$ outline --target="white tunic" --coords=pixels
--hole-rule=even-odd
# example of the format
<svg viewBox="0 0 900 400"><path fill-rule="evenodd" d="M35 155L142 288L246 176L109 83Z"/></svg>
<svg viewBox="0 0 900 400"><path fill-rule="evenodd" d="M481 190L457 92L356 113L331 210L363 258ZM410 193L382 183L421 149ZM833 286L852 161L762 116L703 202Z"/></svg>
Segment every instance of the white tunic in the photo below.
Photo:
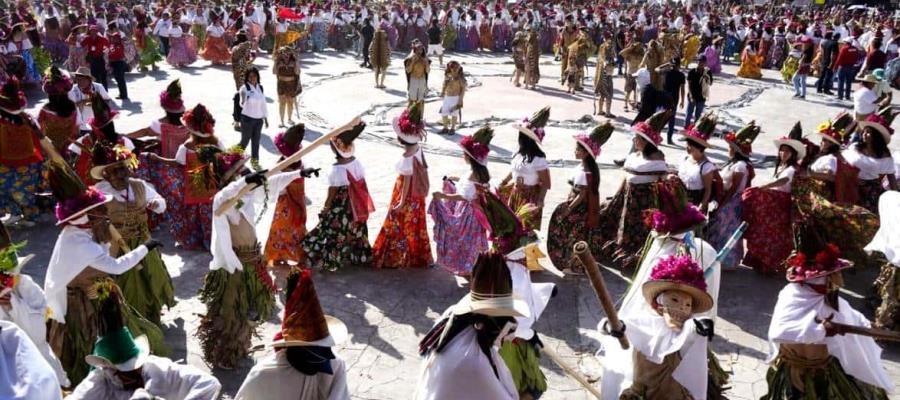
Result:
<svg viewBox="0 0 900 400"><path fill-rule="evenodd" d="M721 174L723 183L723 187L725 190L729 190L737 184L735 192L737 194L742 193L747 186L749 169L747 163L743 161L737 161L724 166ZM736 173L741 173L742 177L740 182L733 182L735 172Z"/></svg>
<svg viewBox="0 0 900 400"><path fill-rule="evenodd" d="M413 175L414 169L414 163L413 159L416 158L422 165L424 162L424 158L423 151L420 146L413 155L409 157L404 157L396 163L395 168L396 172L401 175L408 176Z"/></svg>
<svg viewBox="0 0 900 400"><path fill-rule="evenodd" d="M717 167L711 162L705 159L698 164L690 155L686 155L682 160L678 166L678 176L684 183L687 190L700 190L704 188L703 181L703 176L707 175L717 170Z"/></svg>
<svg viewBox="0 0 900 400"><path fill-rule="evenodd" d="M155 214L163 214L166 209L166 202L164 198L156 192L153 186L145 181L136 179L129 179L130 182L138 181L144 186L145 194L145 200L148 205L155 204L151 209ZM123 190L116 190L109 182L104 180L94 185L98 190L112 197L119 202L128 202L133 200L135 196L130 184Z"/></svg>
<svg viewBox="0 0 900 400"><path fill-rule="evenodd" d="M458 334L440 353L432 351L424 362L424 367L421 373L414 398L418 400L459 400L463 399L518 400L519 396L510 372L500 356L496 347L491 348L490 357L497 370L497 376L477 341L476 331L470 326Z"/></svg>
<svg viewBox="0 0 900 400"><path fill-rule="evenodd" d="M830 175L834 175L837 169L837 157L831 154L827 154L820 157L815 160L810 167L810 171L817 173Z"/></svg>
<svg viewBox="0 0 900 400"><path fill-rule="evenodd" d="M876 251L884 254L888 261L896 267L900 268L900 192L894 191L887 191L880 196L879 203L880 227L873 239L864 249L868 252L872 252Z"/></svg>
<svg viewBox="0 0 900 400"><path fill-rule="evenodd" d="M533 186L539 184L539 172L548 169L548 163L544 157L534 157L531 162L528 162L524 156L520 154L516 154L511 161L512 171L512 177L515 182L529 186Z"/></svg>
<svg viewBox="0 0 900 400"><path fill-rule="evenodd" d="M15 324L8 321L0 320L0 371L4 371L0 376L0 398L12 400L24 400L39 399L53 400L62 399L62 394L59 383L54 372L26 334Z"/></svg>
<svg viewBox="0 0 900 400"><path fill-rule="evenodd" d="M666 172L668 168L664 160L647 160L638 152L631 152L626 158L623 167L625 169L637 172ZM628 183L635 184L644 184L654 182L658 180L661 175L642 175L628 174Z"/></svg>
<svg viewBox="0 0 900 400"><path fill-rule="evenodd" d="M287 360L286 351L280 351L260 359L255 366L251 369L236 395L234 400L282 400L286 399L307 400L345 400L350 399L344 362L339 357L331 361L333 375L321 373L312 376L303 374L291 366Z"/></svg>
<svg viewBox="0 0 900 400"><path fill-rule="evenodd" d="M144 390L154 396L168 400L212 400L217 398L222 386L215 377L192 366L177 364L169 359L150 355L143 365L141 371L145 384ZM94 369L75 389L67 399L78 400L93 400L97 399L112 400L129 400L135 392L123 389L119 379L114 376L112 370L102 369Z"/></svg>

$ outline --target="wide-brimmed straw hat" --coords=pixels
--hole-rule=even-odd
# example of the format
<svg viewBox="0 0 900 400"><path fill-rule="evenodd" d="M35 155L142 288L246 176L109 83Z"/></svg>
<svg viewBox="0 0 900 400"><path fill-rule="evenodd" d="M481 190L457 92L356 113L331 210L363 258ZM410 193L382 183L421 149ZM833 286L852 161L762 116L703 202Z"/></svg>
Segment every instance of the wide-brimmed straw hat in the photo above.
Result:
<svg viewBox="0 0 900 400"><path fill-rule="evenodd" d="M493 137L493 129L488 126L484 126L477 131L472 135L463 137L463 138L459 143L459 145L466 154L476 162L482 166L486 166L488 161L488 157L490 150L490 143Z"/></svg>
<svg viewBox="0 0 900 400"><path fill-rule="evenodd" d="M699 121L695 124L690 125L686 130L682 132L686 140L693 142L705 148L710 148L708 141L714 132L718 119L716 115L710 112L702 116Z"/></svg>
<svg viewBox="0 0 900 400"><path fill-rule="evenodd" d="M80 67L78 68L77 68L73 75L77 77L80 76L90 78L93 82L93 77L90 72L90 70L86 67Z"/></svg>
<svg viewBox="0 0 900 400"><path fill-rule="evenodd" d="M392 126L396 134L403 142L411 144L417 144L425 138L425 126L423 118L423 111L424 103L420 102L413 102L398 116L392 120Z"/></svg>
<svg viewBox="0 0 900 400"><path fill-rule="evenodd" d="M775 148L780 148L782 146L787 146L795 150L797 156L797 160L803 160L807 152L806 146L802 140L802 128L799 121L797 121L788 135L779 139L774 140Z"/></svg>
<svg viewBox="0 0 900 400"><path fill-rule="evenodd" d="M279 348L301 346L331 347L343 342L348 336L348 330L345 324L337 318L324 314L311 277L311 271L307 269L293 269L287 278L286 291L286 299L282 329L276 340L272 343L272 347Z"/></svg>
<svg viewBox="0 0 900 400"><path fill-rule="evenodd" d="M524 135L533 141L541 151L544 151L542 141L545 135L544 127L545 127L549 120L550 112L550 106L541 109L534 113L531 118L524 119L521 124L513 124L513 128L517 130Z"/></svg>
<svg viewBox="0 0 900 400"><path fill-rule="evenodd" d="M651 272L650 279L642 285L642 292L648 304L655 305L658 295L666 291L673 290L679 291L689 294L692 298L692 314L702 313L709 310L713 307L714 301L710 294L706 291L707 287L702 268L690 255L672 255L659 260Z"/></svg>
<svg viewBox="0 0 900 400"><path fill-rule="evenodd" d="M90 175L94 180L99 181L104 180L103 172L108 168L119 165L124 165L133 171L139 166L139 162L137 156L123 145L117 145L113 147L105 146L101 144L96 144L93 153L93 161L95 166L90 169Z"/></svg>
<svg viewBox="0 0 900 400"><path fill-rule="evenodd" d="M496 317L528 317L530 313L528 306L523 300L514 297L513 292L511 275L503 255L495 252L487 252L479 255L472 272L472 278L470 284L470 292L463 297L459 302L451 307L451 312L456 315L460 315L472 313Z"/></svg>
<svg viewBox="0 0 900 400"><path fill-rule="evenodd" d="M882 135L882 136L886 144L891 142L893 130L890 126L895 116L890 106L884 108L877 113L870 114L864 121L859 121L858 125L861 131L867 128L872 128Z"/></svg>
<svg viewBox="0 0 900 400"><path fill-rule="evenodd" d="M597 126L588 134L581 133L574 136L574 138L579 145L583 148L595 159L600 155L602 145L604 145L609 139L614 130L612 123L608 120L607 120Z"/></svg>

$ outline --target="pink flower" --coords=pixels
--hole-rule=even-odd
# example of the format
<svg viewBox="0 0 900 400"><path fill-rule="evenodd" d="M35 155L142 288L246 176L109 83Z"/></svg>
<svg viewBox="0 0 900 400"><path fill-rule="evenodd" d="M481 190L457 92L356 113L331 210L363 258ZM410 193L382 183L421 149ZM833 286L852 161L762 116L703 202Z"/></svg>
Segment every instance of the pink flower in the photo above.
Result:
<svg viewBox="0 0 900 400"><path fill-rule="evenodd" d="M673 281L688 285L705 291L707 287L703 272L697 262L688 255L678 256L673 255L661 259L652 270L650 280L664 280Z"/></svg>

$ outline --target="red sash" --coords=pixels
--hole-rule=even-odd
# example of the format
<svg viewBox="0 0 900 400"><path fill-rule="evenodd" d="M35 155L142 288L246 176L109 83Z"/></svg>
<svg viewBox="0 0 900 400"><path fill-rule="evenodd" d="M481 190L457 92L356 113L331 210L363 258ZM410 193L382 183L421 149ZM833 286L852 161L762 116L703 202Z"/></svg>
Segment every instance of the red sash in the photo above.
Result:
<svg viewBox="0 0 900 400"><path fill-rule="evenodd" d="M845 161L842 157L837 157L837 167L835 172L834 193L836 203L847 204L857 204L859 199L858 180L859 169Z"/></svg>
<svg viewBox="0 0 900 400"><path fill-rule="evenodd" d="M347 171L347 176L349 183L349 198L352 211L353 212L354 222L366 222L370 213L374 212L375 210L374 204L371 198L364 178L356 180L351 173Z"/></svg>
<svg viewBox="0 0 900 400"><path fill-rule="evenodd" d="M429 181L427 173L427 165L419 161L417 157L413 156L413 173L411 176L410 196L415 197L420 197L425 198L429 193Z"/></svg>

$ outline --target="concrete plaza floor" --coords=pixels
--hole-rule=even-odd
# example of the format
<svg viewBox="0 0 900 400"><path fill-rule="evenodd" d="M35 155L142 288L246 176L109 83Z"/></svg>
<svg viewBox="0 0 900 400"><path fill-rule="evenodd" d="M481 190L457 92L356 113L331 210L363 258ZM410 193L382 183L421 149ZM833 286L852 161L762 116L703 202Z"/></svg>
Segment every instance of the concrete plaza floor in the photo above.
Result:
<svg viewBox="0 0 900 400"><path fill-rule="evenodd" d="M372 270L349 266L335 273L315 272L315 282L324 309L347 323L351 336L336 352L347 362L350 391L355 399L404 399L412 397L421 367L417 344L443 310L466 293L466 284L438 268L423 270ZM459 134L468 134L488 122L495 129L490 168L495 186L509 171L508 163L516 149L517 133L510 125L548 104L552 109L544 145L550 162L553 186L546 201L542 234L544 238L551 211L569 194L567 182L575 167L573 134L591 129L599 121L592 117L592 96L585 92L569 95L558 83L559 66L549 57L542 58L543 77L537 90L518 89L509 82L513 68L509 54L447 54L443 61L460 60L470 81ZM396 175L393 166L402 153L389 124L405 104L405 80L401 54L394 54L385 89L375 89L372 71L358 67L359 60L346 53L303 54L300 120L307 124L307 142L360 114L369 126L357 143L357 156L364 166L376 208L368 223L370 240L374 241L385 215ZM720 131L734 130L755 119L763 131L754 145L758 184L769 180L775 148L773 140L787 134L794 122L800 119L806 132L851 104L816 95L812 86L806 100L791 99L792 91L776 71L764 71L764 80L752 81L733 77L737 66L727 64L712 86L708 107L720 114ZM747 268L724 272L713 349L731 378L730 399L757 399L766 392L766 333L778 292L786 282L780 277L762 277ZM213 67L202 61L190 68L175 71L167 66L149 74L129 73L129 91L132 101L121 105L124 113L115 123L120 133L136 130L163 116L157 96L170 80L180 77L187 107L203 102L218 120L217 133L227 145L238 143L239 133L230 128L233 82L230 67ZM536 327L543 341L592 380L600 378L602 360L595 326L604 315L586 279L579 277L557 278L546 273L535 275L534 280L555 282L560 288ZM155 234L165 242L164 258L175 283L179 305L164 314L166 340L173 350L173 358L206 369L195 333L204 307L196 296L211 257L208 253L177 250L170 235L163 229ZM442 176L465 176L468 172L457 144L462 136L439 136L438 94L443 77L434 60L426 112L430 134L425 144L432 186L437 186ZM624 156L632 143L626 129L634 115L623 111L622 77L615 77L615 133L600 155L601 197L612 196L625 175L611 161ZM25 270L41 284L58 230L49 219L34 228L12 231L15 240L29 239L28 251L38 256ZM262 55L255 63L261 67L265 89L270 98L269 128L264 130L262 166L272 166L277 158L272 138L279 130L271 58ZM545 358L542 362L550 386L544 400L589 398L586 391ZM849 276L844 296L858 309L872 315L863 302L878 271L864 270ZM327 191L325 178L312 179L306 183L309 206L307 228L313 228ZM253 362L247 359L237 370L213 371L224 385L226 398L233 396ZM613 297L623 296L630 278L614 268L605 268L605 276ZM895 345L885 350L885 364L894 380L900 382L900 349ZM255 344L266 344L280 326L280 314L261 325ZM304 163L327 171L334 158L323 148L304 159ZM683 143L662 146L670 165L685 155ZM716 163L727 159L727 145L717 137L709 154ZM30 112L36 113L43 95L32 91ZM684 109L677 114L680 125ZM267 349L253 355L260 358ZM896 139L891 148L900 148Z"/></svg>

